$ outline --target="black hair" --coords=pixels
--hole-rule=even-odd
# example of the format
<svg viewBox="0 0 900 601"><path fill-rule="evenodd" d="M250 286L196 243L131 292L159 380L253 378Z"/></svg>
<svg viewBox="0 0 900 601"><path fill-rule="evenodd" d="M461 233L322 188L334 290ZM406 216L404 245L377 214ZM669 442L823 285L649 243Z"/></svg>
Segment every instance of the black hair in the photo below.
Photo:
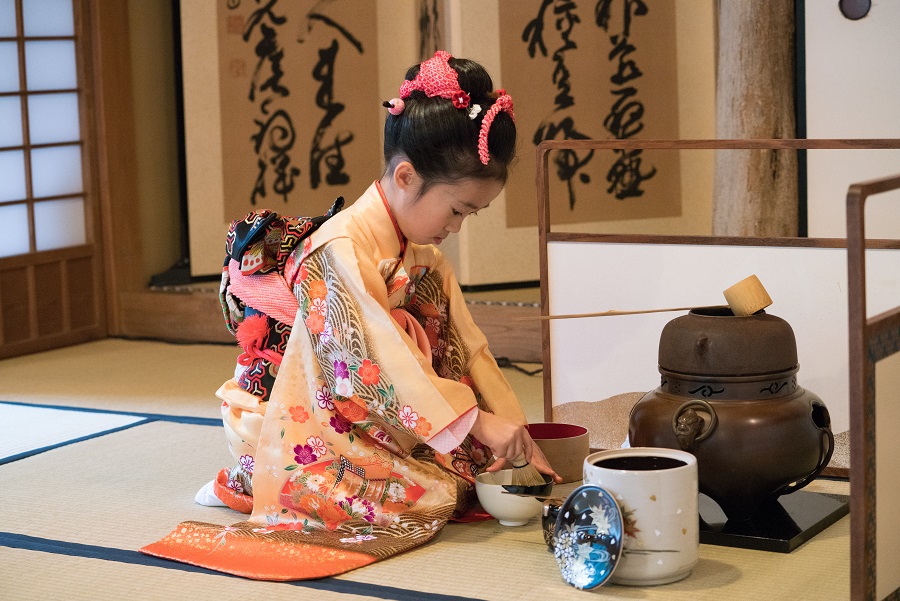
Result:
<svg viewBox="0 0 900 601"><path fill-rule="evenodd" d="M496 114L488 133L488 147L490 159L486 166L480 162L478 150L478 139L483 118L496 99L491 77L481 65L472 60L451 58L448 65L457 72L460 88L470 96L470 106L477 103L482 109L474 119L469 118L467 109L456 109L450 100L440 97L427 97L423 91L414 91L404 100L405 108L400 115L387 115L384 131L384 157L386 170L391 171L400 160L409 160L423 181L420 195L433 185L463 179L497 180L506 182L510 165L515 157L516 137L515 125L509 113L501 111ZM407 70L405 80L413 80L419 73L419 64Z"/></svg>

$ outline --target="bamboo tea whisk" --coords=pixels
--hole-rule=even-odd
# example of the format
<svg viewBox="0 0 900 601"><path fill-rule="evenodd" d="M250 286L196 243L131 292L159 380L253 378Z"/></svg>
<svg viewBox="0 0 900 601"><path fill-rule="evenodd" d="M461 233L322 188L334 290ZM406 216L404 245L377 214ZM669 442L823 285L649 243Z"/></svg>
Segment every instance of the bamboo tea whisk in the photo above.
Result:
<svg viewBox="0 0 900 601"><path fill-rule="evenodd" d="M524 455L520 455L511 462L512 469L511 480L511 484L515 486L538 486L546 483L543 475L526 459Z"/></svg>

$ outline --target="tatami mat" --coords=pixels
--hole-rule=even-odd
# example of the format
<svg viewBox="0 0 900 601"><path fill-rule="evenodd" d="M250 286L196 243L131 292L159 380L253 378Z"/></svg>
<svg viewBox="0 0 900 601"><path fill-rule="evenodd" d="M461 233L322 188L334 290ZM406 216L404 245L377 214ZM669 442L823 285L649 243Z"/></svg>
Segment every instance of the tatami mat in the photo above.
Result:
<svg viewBox="0 0 900 601"><path fill-rule="evenodd" d="M405 554L351 572L337 578L291 585L242 581L224 575L188 572L191 568L166 561L166 567L141 565L135 549L168 533L182 519L228 524L244 519L242 515L225 508L205 508L192 503L195 490L230 460L219 428L156 421L0 466L0 480L18 483L4 493L3 531L9 546L12 535L24 535L36 541L33 546L44 550L5 549L0 559L4 574L15 565L32 564L53 575L55 582L26 582L13 598L78 599L84 585L93 591L90 598L221 598L211 592L223 587L229 592L224 598L239 598L238 589L275 599L313 589L319 599L326 592L372 591L373 598L442 599L446 596L489 600L582 599L584 594L563 583L551 554L545 548L537 519L523 527L509 528L494 522L448 525L433 542ZM733 598L750 587L761 598L846 598L846 588L834 590L835 583L847 583L847 518L789 556L702 545L700 562L689 579L663 587L648 588L606 587L594 592L595 598L686 599ZM822 569L830 575L821 585L831 590L810 591L795 574L810 574ZM822 482L816 486L845 487L846 483ZM81 573L86 567L91 576L90 583Z"/></svg>
<svg viewBox="0 0 900 601"><path fill-rule="evenodd" d="M142 556L137 549L169 533L180 521L195 520L226 525L245 519L243 515L226 508L201 507L193 502L195 491L231 461L219 421L219 403L212 393L231 371L236 352L227 347L108 340L0 362L0 399L23 403L81 407L146 414L149 421L0 465L0 599L30 600L258 599L385 599L435 601L470 599L523 601L585 599L846 599L849 594L849 521L846 517L789 555L701 545L699 563L688 579L666 586L637 588L609 586L585 593L563 583L553 558L544 545L538 519L523 527L507 528L495 522L447 525L432 542L406 553L333 578L293 583L251 581ZM506 370L532 421L542 420L541 379ZM847 482L817 481L809 489L847 494ZM556 489L563 496L574 484Z"/></svg>
<svg viewBox="0 0 900 601"><path fill-rule="evenodd" d="M14 404L0 401L0 424L3 424L3 435L0 439L0 464L7 463L42 451L121 429L145 420L147 418L101 412L93 412Z"/></svg>
<svg viewBox="0 0 900 601"><path fill-rule="evenodd" d="M232 375L240 349L236 345L200 344L176 344L163 342L105 339L100 341L0 361L0 400L71 407L87 407L110 410L220 418L219 402L213 394ZM543 421L543 390L540 372L531 376L513 368L506 368L502 370L519 397L529 422ZM540 370L540 364L519 364L528 371Z"/></svg>
<svg viewBox="0 0 900 601"><path fill-rule="evenodd" d="M137 412L220 417L219 404L214 395L219 386L233 374L236 359L240 351L237 346L205 344L173 344L160 342L106 339L99 341L0 361L0 400Z"/></svg>
<svg viewBox="0 0 900 601"><path fill-rule="evenodd" d="M0 600L41 601L55 600L78 601L191 600L244 601L263 598L267 601L299 601L310 599L317 601L395 599L399 601L418 601L422 598L396 587L384 586L372 588L369 593L359 594L359 586L351 587L339 581L291 583L258 582L214 573L189 571L191 567L172 569L33 551L0 547L0 566L15 567L15 571L3 571L3 585L0 589ZM452 601L460 599L457 595L437 596L430 601Z"/></svg>

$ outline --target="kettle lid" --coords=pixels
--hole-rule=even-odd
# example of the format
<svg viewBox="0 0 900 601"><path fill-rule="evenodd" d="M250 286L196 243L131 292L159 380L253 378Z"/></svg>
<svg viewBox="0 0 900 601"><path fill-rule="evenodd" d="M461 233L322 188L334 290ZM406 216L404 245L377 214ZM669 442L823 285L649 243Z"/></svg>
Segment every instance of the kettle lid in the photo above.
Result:
<svg viewBox="0 0 900 601"><path fill-rule="evenodd" d="M707 308L693 310L668 322L660 334L658 363L660 370L682 374L710 376L747 376L774 373L798 368L798 361L796 341L792 328L785 320L762 311L748 316L735 316L729 309Z"/></svg>

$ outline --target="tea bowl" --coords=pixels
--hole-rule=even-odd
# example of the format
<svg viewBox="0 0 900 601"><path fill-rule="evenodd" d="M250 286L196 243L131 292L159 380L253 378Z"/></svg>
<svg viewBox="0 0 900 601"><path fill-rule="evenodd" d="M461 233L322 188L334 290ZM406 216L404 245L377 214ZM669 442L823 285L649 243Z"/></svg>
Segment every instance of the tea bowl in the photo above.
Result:
<svg viewBox="0 0 900 601"><path fill-rule="evenodd" d="M503 526L517 526L526 524L531 519L540 515L543 505L543 501L534 496L521 496L511 493L506 489L519 490L513 484L513 469L507 469L494 472L484 472L476 476L475 483L476 494L483 509L498 520ZM552 489L552 481L549 476L545 476L545 484L537 487L535 492L526 493L522 490L522 494L537 494L543 496L549 494Z"/></svg>

